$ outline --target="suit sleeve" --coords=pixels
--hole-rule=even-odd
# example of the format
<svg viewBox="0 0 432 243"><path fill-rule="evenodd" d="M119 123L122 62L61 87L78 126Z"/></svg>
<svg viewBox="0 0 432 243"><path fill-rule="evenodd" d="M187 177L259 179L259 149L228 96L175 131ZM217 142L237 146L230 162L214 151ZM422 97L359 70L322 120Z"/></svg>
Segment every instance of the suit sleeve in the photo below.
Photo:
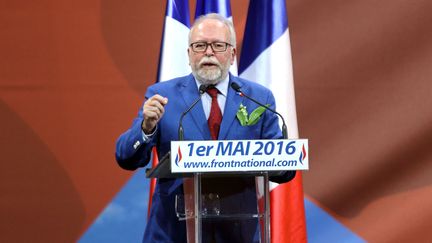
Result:
<svg viewBox="0 0 432 243"><path fill-rule="evenodd" d="M144 119L143 114L143 110L142 106L138 113L138 116L134 120L131 127L125 132L118 137L116 144L116 149L115 156L118 163L121 168L128 170L134 170L140 167L146 166L150 160L151 156L151 150L153 146L155 146L158 136L158 130L152 137L149 141L144 141L141 125ZM146 98L151 97L153 94L150 87L146 94Z"/></svg>

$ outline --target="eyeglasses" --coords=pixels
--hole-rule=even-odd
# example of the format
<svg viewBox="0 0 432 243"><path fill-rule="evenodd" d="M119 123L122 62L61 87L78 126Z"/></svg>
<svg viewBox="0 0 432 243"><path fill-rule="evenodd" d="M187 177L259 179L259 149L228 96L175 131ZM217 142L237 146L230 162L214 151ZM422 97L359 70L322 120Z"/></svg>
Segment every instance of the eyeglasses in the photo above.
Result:
<svg viewBox="0 0 432 243"><path fill-rule="evenodd" d="M213 51L214 52L225 52L228 46L232 46L231 44L224 42L213 42L209 43L205 42L195 42L191 44L190 43L191 50L198 53L202 53L206 51L209 45Z"/></svg>

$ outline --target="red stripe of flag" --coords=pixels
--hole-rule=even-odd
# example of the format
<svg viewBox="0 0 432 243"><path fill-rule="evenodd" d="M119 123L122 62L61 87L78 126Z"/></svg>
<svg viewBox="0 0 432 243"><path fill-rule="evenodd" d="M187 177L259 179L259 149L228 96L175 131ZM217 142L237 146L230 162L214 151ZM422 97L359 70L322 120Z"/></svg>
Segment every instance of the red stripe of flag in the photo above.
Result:
<svg viewBox="0 0 432 243"><path fill-rule="evenodd" d="M270 195L271 201L271 243L298 243L307 242L306 225L304 202L304 197L302 185L302 176L301 172L297 172L296 177L290 182L279 185L271 191Z"/></svg>

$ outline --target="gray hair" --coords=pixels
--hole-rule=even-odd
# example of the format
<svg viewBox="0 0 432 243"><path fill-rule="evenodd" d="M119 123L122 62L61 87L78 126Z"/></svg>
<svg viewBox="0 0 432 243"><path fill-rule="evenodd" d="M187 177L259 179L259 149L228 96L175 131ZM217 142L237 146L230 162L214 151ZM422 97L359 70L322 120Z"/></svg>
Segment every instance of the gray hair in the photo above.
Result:
<svg viewBox="0 0 432 243"><path fill-rule="evenodd" d="M210 19L218 20L226 26L228 27L230 36L230 44L234 47L236 47L236 35L232 21L231 21L228 19L219 14L213 13L208 13L210 14L202 15L196 19L190 30L188 37L188 41L190 45L191 43L191 34L194 28L198 25L205 20Z"/></svg>

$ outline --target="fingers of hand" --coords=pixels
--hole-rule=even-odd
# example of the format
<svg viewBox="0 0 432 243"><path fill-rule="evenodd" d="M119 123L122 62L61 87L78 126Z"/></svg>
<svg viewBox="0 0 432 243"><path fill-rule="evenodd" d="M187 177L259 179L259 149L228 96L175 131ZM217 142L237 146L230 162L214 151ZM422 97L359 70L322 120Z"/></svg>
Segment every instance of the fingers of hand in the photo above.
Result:
<svg viewBox="0 0 432 243"><path fill-rule="evenodd" d="M167 103L167 98L165 98L159 95L154 95L156 96L153 96L144 103L143 111L145 119L150 118L150 119L159 120L162 116L164 112L165 112L164 107Z"/></svg>
<svg viewBox="0 0 432 243"><path fill-rule="evenodd" d="M153 96L148 100L154 100L158 101L161 105L165 106L168 102L168 99L167 98L157 94Z"/></svg>

